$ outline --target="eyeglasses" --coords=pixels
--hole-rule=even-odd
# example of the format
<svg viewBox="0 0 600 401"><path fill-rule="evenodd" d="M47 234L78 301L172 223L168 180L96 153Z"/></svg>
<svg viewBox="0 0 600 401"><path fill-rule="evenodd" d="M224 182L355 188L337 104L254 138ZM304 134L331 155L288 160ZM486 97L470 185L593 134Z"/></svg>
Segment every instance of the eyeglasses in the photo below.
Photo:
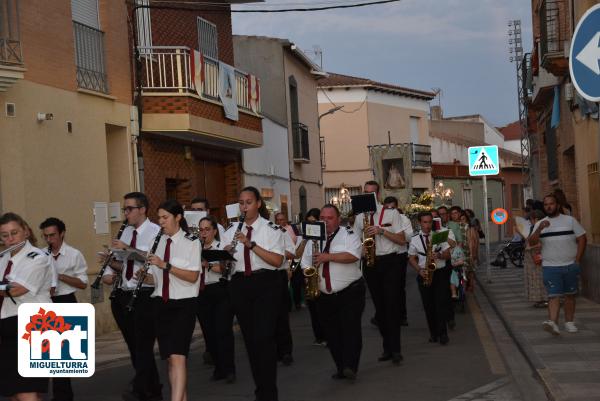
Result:
<svg viewBox="0 0 600 401"><path fill-rule="evenodd" d="M133 211L135 209L139 209L142 207L132 206L127 206L122 208L123 213L129 213Z"/></svg>
<svg viewBox="0 0 600 401"><path fill-rule="evenodd" d="M4 232L0 233L0 238L3 242L11 237L15 237L22 233L24 231L21 229L17 229L19 230L13 230L9 232Z"/></svg>

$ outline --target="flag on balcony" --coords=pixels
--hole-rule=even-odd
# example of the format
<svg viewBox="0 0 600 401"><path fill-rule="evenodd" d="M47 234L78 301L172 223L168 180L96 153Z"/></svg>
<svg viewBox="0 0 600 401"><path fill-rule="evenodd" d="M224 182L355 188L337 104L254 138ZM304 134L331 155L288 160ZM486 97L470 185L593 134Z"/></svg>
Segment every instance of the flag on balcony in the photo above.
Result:
<svg viewBox="0 0 600 401"><path fill-rule="evenodd" d="M248 103L251 109L255 113L259 114L260 94L260 80L255 76L251 74L247 74L248 87Z"/></svg>
<svg viewBox="0 0 600 401"><path fill-rule="evenodd" d="M223 105L225 117L234 121L239 121L238 103L237 84L235 68L223 62L219 62L219 97Z"/></svg>
<svg viewBox="0 0 600 401"><path fill-rule="evenodd" d="M554 87L554 96L552 112L551 119L551 128L555 128L559 125L560 121L560 88L558 85Z"/></svg>
<svg viewBox="0 0 600 401"><path fill-rule="evenodd" d="M193 57L191 57L190 67L192 74L192 80L194 84L195 89L199 96L203 96L202 95L204 89L205 75L205 67L204 58L203 54L196 50L193 50Z"/></svg>

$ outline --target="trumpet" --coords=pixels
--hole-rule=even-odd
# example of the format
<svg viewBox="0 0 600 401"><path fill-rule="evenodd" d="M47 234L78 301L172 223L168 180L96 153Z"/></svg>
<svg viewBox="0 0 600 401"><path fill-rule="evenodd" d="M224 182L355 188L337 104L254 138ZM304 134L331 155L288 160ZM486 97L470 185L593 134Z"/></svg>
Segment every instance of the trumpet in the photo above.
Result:
<svg viewBox="0 0 600 401"><path fill-rule="evenodd" d="M147 276L150 265L149 260L150 256L155 253L161 238L163 234L163 230L161 228L154 240L151 250L147 253L145 262L141 269L141 272L138 278L137 282L136 287L132 293L132 296L127 306L127 311L132 312L135 307L135 303L138 297L143 284Z"/></svg>
<svg viewBox="0 0 600 401"><path fill-rule="evenodd" d="M110 250L109 250L105 260L100 269L99 272L94 281L91 285L91 288L96 289L100 288L101 281L106 269L109 265L114 259L114 253ZM113 298L113 294L116 290L116 288L120 287L121 280L121 275L119 275L115 278L115 282L113 285L113 289L111 292L111 299ZM126 219L122 224L117 234L116 240L119 240L128 224ZM116 285L118 280L118 286Z"/></svg>
<svg viewBox="0 0 600 401"><path fill-rule="evenodd" d="M315 300L320 294L320 290L319 286L320 278L318 269L318 265L313 263L314 266L311 266L305 269L304 269L303 273L305 278L305 292L307 299L311 300ZM319 241L312 239L312 254L314 255L320 251L320 246Z"/></svg>
<svg viewBox="0 0 600 401"><path fill-rule="evenodd" d="M371 212L364 212L363 215L363 242L362 244L365 251L366 266L370 267L374 266L375 262L375 241L374 237L367 234L367 229L371 226L370 222Z"/></svg>
<svg viewBox="0 0 600 401"><path fill-rule="evenodd" d="M245 219L245 212L242 212L240 216L238 225L236 230L233 236L232 242L230 244L231 249L230 250L231 254L235 254L238 241L237 237L241 232ZM228 260L223 270L221 280L228 280L231 274L233 266L233 262Z"/></svg>

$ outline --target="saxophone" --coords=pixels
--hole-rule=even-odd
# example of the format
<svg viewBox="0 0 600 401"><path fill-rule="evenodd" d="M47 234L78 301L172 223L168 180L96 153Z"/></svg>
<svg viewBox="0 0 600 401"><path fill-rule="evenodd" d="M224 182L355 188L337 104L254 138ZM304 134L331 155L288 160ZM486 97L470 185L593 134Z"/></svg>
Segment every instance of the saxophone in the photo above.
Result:
<svg viewBox="0 0 600 401"><path fill-rule="evenodd" d="M318 269L318 265L314 265L304 269L303 273L305 278L305 295L308 300L314 300L320 295L320 291L319 286L320 278ZM312 240L312 254L314 255L320 251L319 241Z"/></svg>
<svg viewBox="0 0 600 401"><path fill-rule="evenodd" d="M436 264L433 255L433 248L432 241L429 241L426 252L426 256L425 269L427 274L423 280L423 286L427 287L431 286L433 278L436 268Z"/></svg>
<svg viewBox="0 0 600 401"><path fill-rule="evenodd" d="M375 262L375 240L373 236L366 235L367 229L371 226L370 223L371 212L364 212L363 215L363 240L362 245L365 250L366 266L370 267L374 266Z"/></svg>

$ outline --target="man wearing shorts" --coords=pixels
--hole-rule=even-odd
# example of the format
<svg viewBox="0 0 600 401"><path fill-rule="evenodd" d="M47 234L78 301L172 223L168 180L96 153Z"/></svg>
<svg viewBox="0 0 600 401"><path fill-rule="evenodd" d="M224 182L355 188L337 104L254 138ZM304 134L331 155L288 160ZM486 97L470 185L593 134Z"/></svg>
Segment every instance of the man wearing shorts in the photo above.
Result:
<svg viewBox="0 0 600 401"><path fill-rule="evenodd" d="M542 323L545 330L554 335L560 335L558 323L560 307L560 297L564 296L565 330L570 333L574 333L578 331L574 323L575 303L575 296L578 291L578 281L580 273L580 262L586 248L586 232L577 220L570 216L559 213L558 202L554 195L549 195L544 198L544 210L547 216L535 224L532 235L528 239L530 245L542 244L542 252L543 279L549 298L549 320Z"/></svg>

